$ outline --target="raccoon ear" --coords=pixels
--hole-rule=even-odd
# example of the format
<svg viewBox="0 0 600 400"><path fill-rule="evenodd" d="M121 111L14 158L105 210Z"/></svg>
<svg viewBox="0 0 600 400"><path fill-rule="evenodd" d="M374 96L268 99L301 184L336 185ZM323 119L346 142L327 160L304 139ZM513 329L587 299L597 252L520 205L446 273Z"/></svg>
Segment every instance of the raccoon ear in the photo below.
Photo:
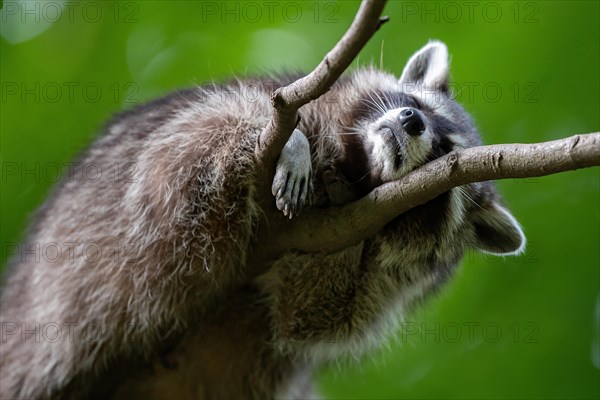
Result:
<svg viewBox="0 0 600 400"><path fill-rule="evenodd" d="M399 81L400 84L413 83L422 83L426 86L444 91L448 91L449 83L449 60L447 48L445 44L439 41L430 41L427 45L412 55L404 69Z"/></svg>
<svg viewBox="0 0 600 400"><path fill-rule="evenodd" d="M486 205L474 212L475 241L474 246L485 252L500 255L516 255L524 251L526 243L526 239L522 230L519 224L511 213L501 205L494 201Z"/></svg>

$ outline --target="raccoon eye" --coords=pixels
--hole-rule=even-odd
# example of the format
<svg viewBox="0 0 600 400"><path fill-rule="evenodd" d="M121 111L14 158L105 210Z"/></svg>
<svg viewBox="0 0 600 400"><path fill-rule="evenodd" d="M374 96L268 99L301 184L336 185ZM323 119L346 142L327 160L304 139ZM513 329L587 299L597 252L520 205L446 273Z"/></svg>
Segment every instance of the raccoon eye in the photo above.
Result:
<svg viewBox="0 0 600 400"><path fill-rule="evenodd" d="M414 108L420 109L422 108L422 104L415 98L411 98L410 101L413 104L409 105Z"/></svg>

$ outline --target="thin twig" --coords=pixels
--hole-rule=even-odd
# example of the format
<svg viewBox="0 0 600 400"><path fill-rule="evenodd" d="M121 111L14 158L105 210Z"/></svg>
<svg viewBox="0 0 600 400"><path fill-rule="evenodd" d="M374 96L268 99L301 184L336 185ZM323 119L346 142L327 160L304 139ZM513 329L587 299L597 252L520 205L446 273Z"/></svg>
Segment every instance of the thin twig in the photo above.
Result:
<svg viewBox="0 0 600 400"><path fill-rule="evenodd" d="M311 73L287 86L278 89L272 94L273 118L259 137L255 153L259 167L263 169L267 177L272 179L275 165L282 149L299 121L298 109L302 106L326 93L333 84L352 62L367 42L382 24L387 21L387 17L379 18L386 2L382 0L364 0L361 4L356 16L349 29L335 46Z"/></svg>

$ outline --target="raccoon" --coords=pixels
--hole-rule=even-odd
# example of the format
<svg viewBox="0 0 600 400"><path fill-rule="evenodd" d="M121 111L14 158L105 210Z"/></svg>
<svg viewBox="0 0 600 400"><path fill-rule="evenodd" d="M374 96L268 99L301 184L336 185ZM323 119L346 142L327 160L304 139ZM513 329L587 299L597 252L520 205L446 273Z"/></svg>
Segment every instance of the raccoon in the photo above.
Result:
<svg viewBox="0 0 600 400"><path fill-rule="evenodd" d="M247 267L265 205L279 208L287 218L301 218L301 209L344 205L363 196L380 184L400 178L421 165L455 150L482 144L471 117L453 99L449 90L449 61L445 44L433 40L411 57L399 78L371 67L357 70L335 82L329 93L301 108L302 119L280 155L272 188L274 199L259 198L254 153L257 138L271 117L270 94L275 87L289 84L293 79L247 79L179 91L119 115L105 127L105 131L80 158L79 171L92 164L102 170L102 179L91 180L76 172L59 184L37 214L25 241L9 267L1 293L2 348L0 366L0 394L2 398L131 397L244 398L312 397L311 372L320 363L348 355L358 355L381 343L412 308L447 281L469 247L496 254L521 253L526 241L518 222L504 206L492 182L474 183L453 189L395 218L372 238L333 254L303 254L291 251L265 266L265 273L249 279ZM158 374L150 361L171 342L181 344L170 350L187 379L177 374ZM109 383L111 374L133 359L142 361L138 370L131 370L124 384ZM52 257L36 257L33 251L41 242L70 247ZM47 339L48 325L62 333Z"/></svg>

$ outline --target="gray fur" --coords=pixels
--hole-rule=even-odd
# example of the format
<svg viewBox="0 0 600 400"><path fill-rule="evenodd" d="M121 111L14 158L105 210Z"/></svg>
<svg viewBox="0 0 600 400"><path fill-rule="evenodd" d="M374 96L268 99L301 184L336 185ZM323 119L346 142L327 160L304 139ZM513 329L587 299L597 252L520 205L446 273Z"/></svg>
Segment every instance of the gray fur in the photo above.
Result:
<svg viewBox="0 0 600 400"><path fill-rule="evenodd" d="M191 89L145 105L117 117L81 159L82 168L92 163L109 173L126 160L136 166L130 176L115 179L107 172L100 181L85 180L82 173L59 185L39 211L25 243L95 243L102 253L91 261L80 247L53 260L16 256L3 284L0 314L2 324L24 324L38 334L44 323L71 324L73 332L57 341L23 339L20 334L8 335L2 345L0 368L0 398L50 398L87 396L103 388L102 377L124 360L149 358L187 331L205 330L207 335L173 351L194 376L173 386L195 398L232 398L309 397L311 369L319 362L362 353L381 342L412 308L449 278L468 247L479 247L498 254L523 250L524 237L516 221L501 204L492 182L464 185L396 218L372 239L332 255L287 253L252 283L245 280L245 263L261 212L254 185L255 176L253 152L256 138L271 116L269 97L273 82L249 79L225 85ZM318 207L343 204L361 196L379 184L404 175L412 169L451 150L480 144L479 136L469 116L452 99L438 77L448 76L447 58L415 56L407 65L402 80L374 68L361 69L336 82L329 94L302 108L302 121L281 156L273 186L273 205L296 216L301 206ZM428 127L419 138L404 137L402 131L394 131L395 143L384 126L397 111L409 106L421 109ZM147 379L134 379L111 395L124 398L133 392L148 397L168 397L168 373L157 377L148 371ZM93 324L104 333L93 340L85 340L86 329ZM442 45L434 41L425 50L439 54ZM414 84L415 92L402 91L406 83ZM393 155L400 155L402 163L390 164ZM306 147L306 139L310 147L310 165ZM274 86L290 83L284 79Z"/></svg>

